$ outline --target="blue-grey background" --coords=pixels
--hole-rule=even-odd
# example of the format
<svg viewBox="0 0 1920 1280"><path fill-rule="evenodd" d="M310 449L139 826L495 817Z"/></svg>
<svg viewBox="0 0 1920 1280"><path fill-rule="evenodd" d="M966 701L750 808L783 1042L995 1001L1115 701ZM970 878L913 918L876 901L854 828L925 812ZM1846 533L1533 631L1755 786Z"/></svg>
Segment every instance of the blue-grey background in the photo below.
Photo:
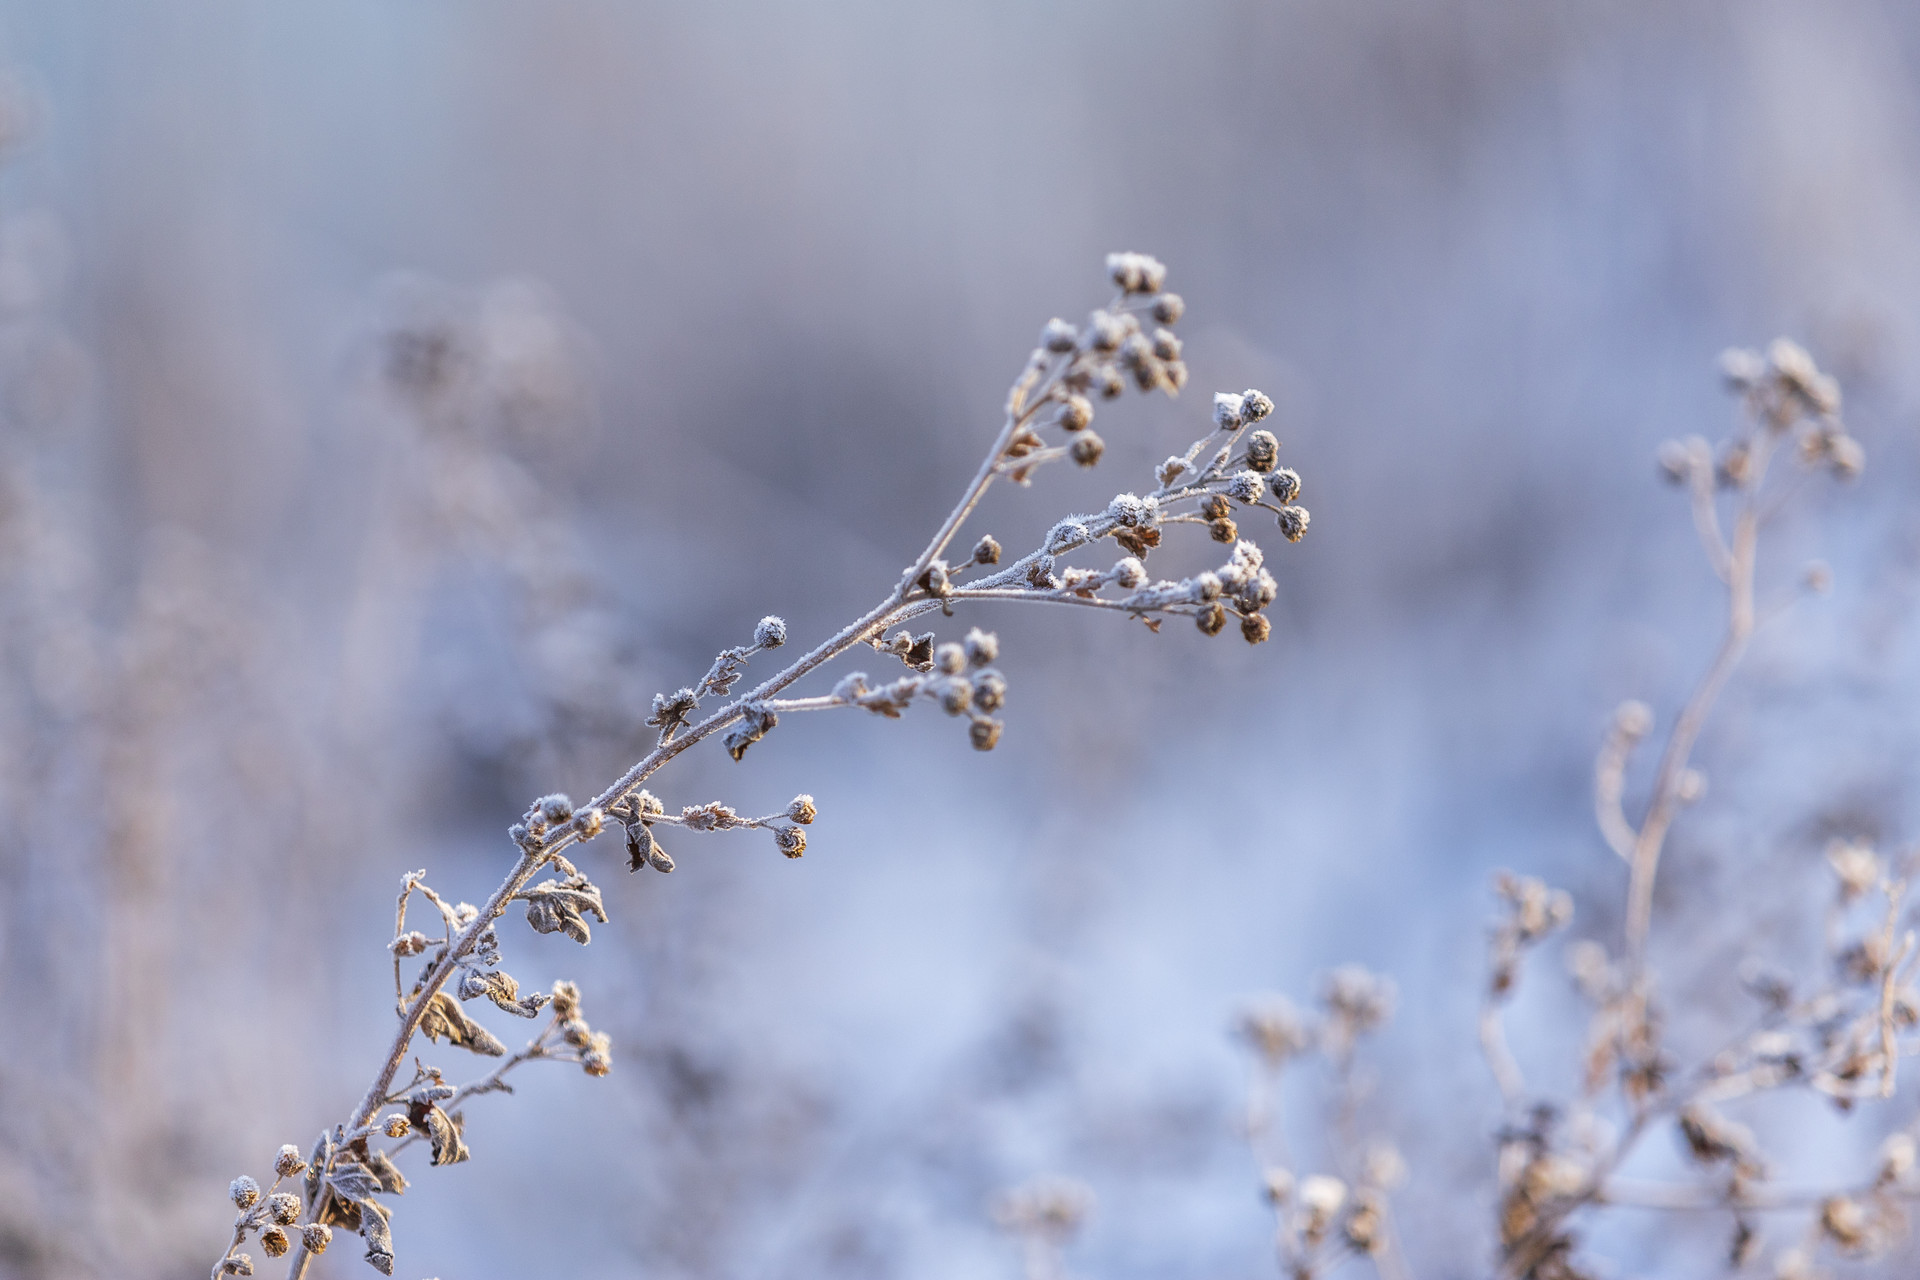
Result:
<svg viewBox="0 0 1920 1280"><path fill-rule="evenodd" d="M1096 305L1107 250L1155 252L1188 302L1189 395L1102 412L1107 462L992 499L981 524L1017 546L1066 511L1096 507L1198 431L1212 389L1265 388L1315 521L1297 547L1261 526L1282 590L1265 648L1067 612L997 615L1012 692L1003 748L978 756L952 721L791 720L736 767L716 751L685 760L656 787L674 804L717 798L763 813L808 790L823 810L799 863L746 835L678 839L674 876L626 877L612 848L590 854L615 916L589 950L507 926L507 966L529 984L577 975L618 1056L609 1080L539 1066L469 1111L470 1165L422 1172L395 1214L403 1276L994 1277L1018 1270L985 1208L997 1189L1054 1171L1086 1180L1100 1203L1069 1264L1096 1277L1272 1275L1256 1173L1236 1133L1246 1067L1226 1031L1244 1001L1358 960L1396 976L1401 1012L1377 1047L1367 1121L1407 1153L1401 1240L1421 1277L1486 1273L1496 1099L1472 1040L1492 871L1513 866L1577 890L1581 933L1608 938L1624 877L1590 828L1587 774L1610 708L1635 695L1669 718L1714 642L1716 588L1651 460L1659 440L1727 426L1715 354L1791 333L1842 379L1870 469L1856 487L1812 486L1769 544L1768 579L1785 596L1809 557L1832 562L1838 587L1770 628L1701 751L1713 790L1678 832L1662 910L1672 994L1708 1029L1737 1012L1734 961L1756 949L1805 966L1827 835L1914 840L1920 509L1912 502L1920 317L1920 11L1894 0L1521 4L1498 0L967 4L440 0L10 0L0 21L17 141L0 176L6 653L0 842L0 1275L42 1277L198 1275L224 1245L226 1180L333 1120L359 1096L389 1027L385 940L402 871L479 901L507 858L502 827L542 790L591 794L642 748L638 710L774 611L807 643L881 594L971 471L1040 323ZM458 422L425 425L380 384L387 334L450 324L473 344ZM1600 1275L1702 1274L1722 1227L1623 1214L1590 1239ZM1545 1086L1574 1079L1580 1015L1551 952L1515 1014L1522 1058ZM1909 1102L1847 1120L1790 1107L1776 1134L1809 1172L1849 1171ZM1320 1108L1309 1078L1289 1113L1310 1166ZM362 1274L349 1240L322 1273Z"/></svg>

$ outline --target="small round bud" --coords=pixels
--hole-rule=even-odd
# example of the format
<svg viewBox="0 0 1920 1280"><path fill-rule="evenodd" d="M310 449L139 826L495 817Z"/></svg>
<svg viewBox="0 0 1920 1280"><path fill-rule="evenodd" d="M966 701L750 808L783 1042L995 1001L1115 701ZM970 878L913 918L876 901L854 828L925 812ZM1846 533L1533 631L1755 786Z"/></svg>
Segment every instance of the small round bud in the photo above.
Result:
<svg viewBox="0 0 1920 1280"><path fill-rule="evenodd" d="M1158 360L1169 361L1177 359L1181 356L1182 342L1170 329L1160 328L1154 331L1151 340L1153 354Z"/></svg>
<svg viewBox="0 0 1920 1280"><path fill-rule="evenodd" d="M1178 322L1184 314L1185 306L1183 298L1179 294L1169 293L1162 293L1155 299L1152 310L1153 317L1158 323L1170 325Z"/></svg>
<svg viewBox="0 0 1920 1280"><path fill-rule="evenodd" d="M515 823L509 827L508 834L515 844L524 847L528 844L532 834L530 829L525 823Z"/></svg>
<svg viewBox="0 0 1920 1280"><path fill-rule="evenodd" d="M418 931L411 931L394 939L389 946L396 956L403 958L419 955L427 948L428 941L425 935Z"/></svg>
<svg viewBox="0 0 1920 1280"><path fill-rule="evenodd" d="M264 1252L271 1258L280 1258L290 1251L291 1244L288 1234L279 1226L271 1226L261 1233L260 1239Z"/></svg>
<svg viewBox="0 0 1920 1280"><path fill-rule="evenodd" d="M611 1072L611 1037L601 1032L593 1036L583 1052L581 1060L583 1069L589 1076L604 1077Z"/></svg>
<svg viewBox="0 0 1920 1280"><path fill-rule="evenodd" d="M1282 507L1278 519L1279 529L1290 542L1298 542L1303 538L1309 524L1310 516L1306 508L1295 505Z"/></svg>
<svg viewBox="0 0 1920 1280"><path fill-rule="evenodd" d="M795 797L790 803L786 811L788 818L797 824L809 825L817 818L817 808L811 795L802 794Z"/></svg>
<svg viewBox="0 0 1920 1280"><path fill-rule="evenodd" d="M219 1264L218 1274L250 1277L254 1275L253 1262L249 1254L242 1252L224 1257Z"/></svg>
<svg viewBox="0 0 1920 1280"><path fill-rule="evenodd" d="M805 833L797 827L782 827L774 829L774 836L777 848L788 858L798 858L803 855L807 844Z"/></svg>
<svg viewBox="0 0 1920 1280"><path fill-rule="evenodd" d="M1087 350L1107 354L1117 351L1127 335L1125 329L1117 317L1105 310L1097 310L1090 315L1086 326L1078 336L1079 343Z"/></svg>
<svg viewBox="0 0 1920 1280"><path fill-rule="evenodd" d="M252 1177L243 1174L232 1181L229 1190L230 1198L237 1208L244 1210L252 1207L260 1199L260 1189L258 1184Z"/></svg>
<svg viewBox="0 0 1920 1280"><path fill-rule="evenodd" d="M1197 598L1202 601L1210 601L1217 600L1223 592L1224 584L1218 575L1210 571L1203 571L1193 579Z"/></svg>
<svg viewBox="0 0 1920 1280"><path fill-rule="evenodd" d="M1268 477L1268 485L1276 499L1283 505L1292 504L1301 493L1301 477L1290 468L1278 468Z"/></svg>
<svg viewBox="0 0 1920 1280"><path fill-rule="evenodd" d="M1252 471L1240 471L1227 478L1227 493L1233 498L1244 503L1254 503L1260 501L1264 494L1264 484L1259 474Z"/></svg>
<svg viewBox="0 0 1920 1280"><path fill-rule="evenodd" d="M1258 390L1249 389L1242 393L1242 399L1245 421L1250 424L1262 421L1272 413L1275 406L1271 399Z"/></svg>
<svg viewBox="0 0 1920 1280"><path fill-rule="evenodd" d="M1215 393L1213 405L1213 419L1219 429L1231 431L1239 429L1245 423L1245 405L1241 396L1230 393Z"/></svg>
<svg viewBox="0 0 1920 1280"><path fill-rule="evenodd" d="M1108 273L1115 285L1127 293L1157 293L1164 282L1166 269L1164 265L1149 255L1131 252L1109 254L1106 261Z"/></svg>
<svg viewBox="0 0 1920 1280"><path fill-rule="evenodd" d="M1249 644L1259 644L1269 639L1271 632L1271 625L1265 614L1257 613L1241 617L1241 633Z"/></svg>
<svg viewBox="0 0 1920 1280"><path fill-rule="evenodd" d="M972 702L973 690L971 683L963 677L955 676L944 682L939 695L943 710L950 715L959 715L968 709Z"/></svg>
<svg viewBox="0 0 1920 1280"><path fill-rule="evenodd" d="M309 1223L302 1228L302 1243L308 1252L315 1255L323 1254L331 1242L332 1232L330 1226L319 1223Z"/></svg>
<svg viewBox="0 0 1920 1280"><path fill-rule="evenodd" d="M570 799L566 795L556 793L542 798L536 802L542 817L549 823L563 822L571 818L573 809Z"/></svg>
<svg viewBox="0 0 1920 1280"><path fill-rule="evenodd" d="M1130 590L1145 584L1146 574L1142 563L1137 557L1129 556L1118 560L1112 568L1113 581L1119 587Z"/></svg>
<svg viewBox="0 0 1920 1280"><path fill-rule="evenodd" d="M554 983L551 992L551 1006L556 1017L562 1021L573 1018L579 1010L581 994L577 984L571 981L562 980Z"/></svg>
<svg viewBox="0 0 1920 1280"><path fill-rule="evenodd" d="M959 643L945 642L936 647L934 654L934 665L941 673L949 675L957 674L965 668L967 660L965 651Z"/></svg>
<svg viewBox="0 0 1920 1280"><path fill-rule="evenodd" d="M1169 456L1156 470L1156 477L1163 486L1170 485L1190 469L1190 465L1182 456Z"/></svg>
<svg viewBox="0 0 1920 1280"><path fill-rule="evenodd" d="M634 806L638 813L644 817L664 814L664 806L661 800L648 791L643 789L634 798Z"/></svg>
<svg viewBox="0 0 1920 1280"><path fill-rule="evenodd" d="M787 634L787 624L778 616L768 615L760 620L755 629L754 641L757 646L764 649L778 648L785 643Z"/></svg>
<svg viewBox="0 0 1920 1280"><path fill-rule="evenodd" d="M1113 365L1104 365L1097 371L1098 391L1102 398L1110 400L1118 398L1124 393L1126 384L1124 378Z"/></svg>
<svg viewBox="0 0 1920 1280"><path fill-rule="evenodd" d="M1004 704L1006 685L1004 678L999 672L990 669L978 672L973 680L973 705L979 711L991 713L999 710Z"/></svg>
<svg viewBox="0 0 1920 1280"><path fill-rule="evenodd" d="M1083 395L1074 394L1067 397L1063 404L1057 420L1058 425L1070 432L1084 430L1093 419L1093 407L1091 401Z"/></svg>
<svg viewBox="0 0 1920 1280"><path fill-rule="evenodd" d="M1077 343L1077 332L1071 324L1061 318L1055 318L1048 321L1041 334L1040 344L1045 351L1055 354L1063 354L1073 351Z"/></svg>
<svg viewBox="0 0 1920 1280"><path fill-rule="evenodd" d="M583 1048L590 1045L593 1033L589 1024L576 1016L563 1020L558 1029L565 1042L574 1048Z"/></svg>
<svg viewBox="0 0 1920 1280"><path fill-rule="evenodd" d="M973 627L964 638L965 655L969 664L975 667L984 667L996 661L999 653L997 635Z"/></svg>
<svg viewBox="0 0 1920 1280"><path fill-rule="evenodd" d="M1232 543L1237 540L1238 532L1236 522L1230 518L1223 517L1209 522L1209 530L1211 538L1216 542L1225 543Z"/></svg>
<svg viewBox="0 0 1920 1280"><path fill-rule="evenodd" d="M997 745L1003 728L1002 722L997 719L983 716L974 718L970 727L970 742L975 749L981 751L990 751Z"/></svg>
<svg viewBox="0 0 1920 1280"><path fill-rule="evenodd" d="M1001 545L990 535L984 535L975 545L971 557L973 563L983 565L997 564L1001 557Z"/></svg>
<svg viewBox="0 0 1920 1280"><path fill-rule="evenodd" d="M384 1123L382 1130L387 1138L397 1139L405 1136L411 1131L411 1122L407 1116L396 1113L388 1117Z"/></svg>
<svg viewBox="0 0 1920 1280"><path fill-rule="evenodd" d="M291 1144L281 1146L277 1152L274 1164L275 1174L280 1177L290 1177L299 1175L307 1166L297 1147Z"/></svg>
<svg viewBox="0 0 1920 1280"><path fill-rule="evenodd" d="M1196 625L1203 634L1209 636L1217 636L1225 626L1226 614L1224 607L1216 601L1208 604L1196 614Z"/></svg>
<svg viewBox="0 0 1920 1280"><path fill-rule="evenodd" d="M572 823L582 839L592 839L602 831L604 823L604 815L602 810L596 807L592 807L577 812Z"/></svg>
<svg viewBox="0 0 1920 1280"><path fill-rule="evenodd" d="M1247 441L1247 466L1255 472L1264 473L1272 471L1277 464L1279 441L1270 431L1258 430L1250 434Z"/></svg>
<svg viewBox="0 0 1920 1280"><path fill-rule="evenodd" d="M1226 498L1222 494L1208 494L1200 506L1201 514L1210 521L1229 518L1233 509Z"/></svg>
<svg viewBox="0 0 1920 1280"><path fill-rule="evenodd" d="M1163 363L1162 369L1166 384L1172 393L1177 393L1185 388L1189 380L1189 370L1183 360L1170 360Z"/></svg>
<svg viewBox="0 0 1920 1280"><path fill-rule="evenodd" d="M301 1204L299 1198L289 1193L281 1192L268 1197L268 1215L274 1223L284 1226L297 1222L301 1211Z"/></svg>
<svg viewBox="0 0 1920 1280"><path fill-rule="evenodd" d="M1104 451L1104 441L1095 433L1088 431L1073 440L1070 449L1070 456L1075 463L1083 467L1092 467L1098 462Z"/></svg>

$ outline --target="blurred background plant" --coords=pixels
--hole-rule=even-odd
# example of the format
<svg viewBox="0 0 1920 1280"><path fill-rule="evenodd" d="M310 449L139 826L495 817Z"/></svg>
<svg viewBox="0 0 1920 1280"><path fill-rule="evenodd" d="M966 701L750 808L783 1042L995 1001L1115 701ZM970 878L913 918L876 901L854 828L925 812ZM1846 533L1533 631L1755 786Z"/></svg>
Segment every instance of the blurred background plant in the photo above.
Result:
<svg viewBox="0 0 1920 1280"><path fill-rule="evenodd" d="M1803 905L1836 835L1895 852L1917 838L1914 445L1920 285L1920 17L1891 1L1523 7L1483 0L1082 8L460 3L208 4L17 4L0 17L10 162L0 174L6 644L0 866L0 1273L33 1277L197 1274L222 1243L205 1212L233 1176L356 1090L389 1025L374 1006L394 869L430 864L464 897L491 886L499 834L533 793L612 777L646 731L628 713L771 610L808 635L859 609L976 450L1032 330L1114 245L1147 247L1179 267L1195 385L1266 388L1315 509L1265 649L1116 629L1089 615L1001 625L1024 714L989 758L937 723L810 725L804 750L772 736L708 791L772 813L794 788L890 800L825 812L802 864L709 860L608 892L618 927L534 982L580 977L623 1068L606 1082L529 1081L533 1102L489 1114L489 1144L541 1176L498 1180L467 1164L407 1192L419 1250L445 1276L538 1274L548 1237L480 1228L508 1218L562 1222L580 1276L1005 1275L1014 1262L988 1211L999 1191L1065 1169L1099 1197L1064 1258L1081 1275L1272 1275L1272 1231L1247 1172L1241 1053L1221 1034L1255 990L1303 991L1348 958L1398 979L1397 1016L1365 1044L1378 1123L1405 1157L1391 1220L1419 1275L1484 1272L1499 1191L1484 1142L1503 1114L1477 1050L1486 882L1508 866L1574 891L1577 937L1620 936L1618 866L1594 856L1590 751L1623 698L1676 707L1722 624L1714 581L1649 470L1658 444L1716 421L1711 352L1792 332L1842 384L1873 468L1839 505L1817 492L1779 529L1780 564L1833 563L1833 594L1760 638L1699 746L1713 779L1662 865L1668 1001L1699 1011L1698 1048L1753 1010L1726 982L1759 934L1819 948ZM1628 1274L1698 1276L1723 1264L1725 1221L1620 1212L1585 1227L1584 1248ZM1769 1154L1835 1186L1874 1159L1877 1127L1826 1127L1825 1106L1765 1137ZM1506 1011L1515 1053L1580 1039L1586 1023L1552 975L1534 975ZM1184 401L1103 432L1129 475L1181 448ZM927 801L963 764L1001 804ZM1063 472L1064 505L1097 510L1112 484ZM1200 694L1220 696L1210 723L1167 730ZM1013 503L988 512L1003 541L1023 532ZM1904 1275L1901 1249L1856 1268Z"/></svg>

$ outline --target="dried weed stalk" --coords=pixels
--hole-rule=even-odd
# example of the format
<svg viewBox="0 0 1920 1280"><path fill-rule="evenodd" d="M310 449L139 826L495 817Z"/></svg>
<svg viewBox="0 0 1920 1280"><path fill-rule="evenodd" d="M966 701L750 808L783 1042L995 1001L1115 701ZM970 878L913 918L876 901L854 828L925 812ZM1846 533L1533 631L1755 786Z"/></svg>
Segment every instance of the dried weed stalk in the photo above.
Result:
<svg viewBox="0 0 1920 1280"><path fill-rule="evenodd" d="M1259 425L1274 406L1258 391L1214 396L1211 427L1189 449L1162 462L1147 493L1119 493L1101 512L1064 518L1029 552L1003 567L1000 543L982 535L963 556L950 551L986 490L998 479L1024 484L1047 462L1098 463L1105 446L1091 426L1096 401L1137 390L1178 392L1188 377L1174 331L1184 303L1163 289L1165 268L1153 258L1126 252L1107 259L1117 296L1080 325L1052 320L1008 394L1004 424L975 476L922 550L881 602L766 680L738 694L749 662L789 641L783 620L762 618L748 642L722 651L698 683L654 698L647 724L658 732L655 748L584 805L557 794L537 799L509 832L517 857L503 880L482 905L447 901L418 870L403 876L390 946L394 970L395 1034L362 1100L306 1151L283 1146L266 1188L247 1175L232 1182L233 1235L212 1276L251 1275L250 1236L270 1258L290 1255L288 1276L300 1277L338 1228L360 1234L368 1263L388 1275L394 1267L391 1200L408 1185L393 1157L424 1139L432 1167L469 1159L461 1102L487 1092L511 1092L507 1074L535 1059L576 1064L592 1076L611 1070L610 1039L590 1026L573 983L529 993L501 966L500 919L519 903L531 928L586 944L607 913L600 889L566 854L603 834L623 832L629 871L674 867L661 833L764 829L787 858L801 857L816 806L801 794L783 812L750 817L716 801L672 810L643 785L684 750L715 736L736 760L791 713L848 708L893 718L924 701L967 723L972 746L989 751L1000 738L1006 690L995 636L976 628L946 643L903 624L980 600L1049 603L1113 611L1157 629L1168 616L1186 616L1211 637L1233 622L1250 643L1267 640L1277 586L1257 545L1240 538L1235 517L1257 507L1274 515L1285 538L1297 542L1309 524L1296 472L1278 465L1278 440ZM1199 524L1228 549L1220 567L1178 580L1153 580L1143 564L1169 525ZM891 680L850 672L821 694L783 697L799 680L862 645L902 661L908 672ZM501 1061L487 1076L458 1085L415 1055L419 1038ZM515 1053L467 1008L476 1001L507 1015L543 1021L537 1034ZM1068 563L1108 539L1126 554L1098 567Z"/></svg>

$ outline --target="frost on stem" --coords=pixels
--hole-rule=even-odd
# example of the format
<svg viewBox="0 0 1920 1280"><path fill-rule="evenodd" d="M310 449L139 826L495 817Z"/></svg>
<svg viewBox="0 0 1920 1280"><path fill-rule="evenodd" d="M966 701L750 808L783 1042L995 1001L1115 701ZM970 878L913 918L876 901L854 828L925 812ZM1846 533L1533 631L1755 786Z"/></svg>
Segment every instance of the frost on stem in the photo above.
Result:
<svg viewBox="0 0 1920 1280"><path fill-rule="evenodd" d="M608 920L602 892L568 856L617 825L623 834L628 869L673 870L660 828L707 835L746 828L766 832L787 859L803 855L817 807L807 794L762 817L716 801L669 809L645 784L678 754L714 736L736 761L791 713L859 709L890 720L925 702L961 723L972 748L990 751L1002 738L1009 693L994 632L974 625L955 637L912 625L986 605L1029 603L1099 609L1158 628L1166 617L1188 616L1213 635L1233 616L1249 642L1266 640L1278 587L1259 547L1239 534L1226 503L1275 511L1289 540L1305 532L1305 513L1290 505L1299 478L1278 466L1280 442L1269 430L1242 434L1274 413L1273 401L1255 389L1219 396L1193 442L1095 513L1059 518L1039 547L1011 559L991 534L958 540L986 490L1001 480L1026 487L1050 463L1097 466L1107 451L1093 424L1098 404L1133 392L1177 395L1189 381L1182 340L1172 328L1185 315L1185 302L1165 290L1166 266L1143 253L1119 253L1105 264L1116 294L1079 324L1050 320L1008 391L1003 422L978 470L921 551L874 607L752 687L742 688L751 660L789 644L789 628L778 616L761 617L746 643L722 649L698 681L654 696L645 724L656 732L648 753L585 804L556 793L539 798L509 830L514 865L483 905L448 902L417 872L404 877L389 944L398 1029L361 1104L317 1142L304 1168L308 1225L262 1245L293 1250L289 1274L297 1278L337 1225L362 1235L368 1263L390 1274L394 1265L388 1196L405 1186L394 1157L423 1138L432 1166L468 1160L463 1102L483 1094L512 1092L507 1075L531 1060L569 1061L595 1077L611 1070L612 1041L585 1023L576 986L557 982L550 993L529 992L501 966L500 918L517 902L533 932L590 944L592 923ZM1224 544L1225 563L1190 578L1155 578L1148 559L1180 525L1199 523ZM907 670L891 680L841 672L807 695L790 688L860 646L899 660ZM492 1064L486 1074L458 1087L411 1055L424 1042L474 1054ZM547 1015L542 1031L516 1051L469 1012L467 1006L527 1020ZM1077 1216L1058 1197L1027 1202L1021 1221L1051 1237ZM439 354L422 348L407 365L422 388L440 376ZM220 1266L236 1270L242 1257L231 1248ZM409 1059L415 1076L395 1088Z"/></svg>

